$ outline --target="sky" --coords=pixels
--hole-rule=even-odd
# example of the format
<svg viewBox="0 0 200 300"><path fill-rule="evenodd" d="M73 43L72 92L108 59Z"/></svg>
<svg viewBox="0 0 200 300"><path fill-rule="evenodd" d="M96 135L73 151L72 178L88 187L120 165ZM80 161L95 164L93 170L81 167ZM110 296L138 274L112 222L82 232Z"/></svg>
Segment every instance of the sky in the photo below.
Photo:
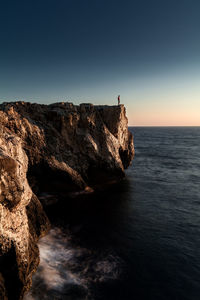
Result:
<svg viewBox="0 0 200 300"><path fill-rule="evenodd" d="M44 0L24 1L1 0L0 5L0 102L16 101L21 100L46 104L59 101L69 101L75 104L86 103L115 105L117 101L117 95L121 94L121 101L126 107L130 125L137 126L200 126L200 0L194 0Z"/></svg>

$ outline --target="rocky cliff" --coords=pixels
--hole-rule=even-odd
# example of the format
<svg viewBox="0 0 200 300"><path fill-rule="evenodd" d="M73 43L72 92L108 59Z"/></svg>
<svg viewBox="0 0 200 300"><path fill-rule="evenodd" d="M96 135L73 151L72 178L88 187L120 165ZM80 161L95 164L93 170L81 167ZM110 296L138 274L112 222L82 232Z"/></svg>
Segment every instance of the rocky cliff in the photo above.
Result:
<svg viewBox="0 0 200 300"><path fill-rule="evenodd" d="M119 180L124 177L124 169L128 167L134 156L133 138L128 129L128 122L124 106L94 106L90 104L82 104L76 107L71 103L60 103L48 105L43 105L20 102L14 103L4 103L0 105L0 299L22 299L25 292L30 287L32 274L37 268L39 261L39 255L37 245L38 239L48 231L50 225L37 196L43 193L70 195L77 193L90 192L109 183Z"/></svg>

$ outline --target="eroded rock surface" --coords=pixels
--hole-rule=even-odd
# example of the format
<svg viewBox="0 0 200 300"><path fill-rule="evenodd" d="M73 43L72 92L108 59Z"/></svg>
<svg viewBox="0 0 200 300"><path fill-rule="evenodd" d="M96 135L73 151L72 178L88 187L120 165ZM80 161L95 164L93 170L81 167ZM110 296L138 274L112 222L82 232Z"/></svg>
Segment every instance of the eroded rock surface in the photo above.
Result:
<svg viewBox="0 0 200 300"><path fill-rule="evenodd" d="M67 194L93 190L124 177L124 169L128 167L134 157L133 138L128 129L128 123L124 106L94 106L90 104L83 104L77 107L70 103L60 103L49 105L43 105L20 102L14 103L4 103L0 105L0 299L22 299L25 292L30 287L32 274L37 268L39 261L39 256L37 244L38 239L47 232L50 226L41 204L36 195L47 192L53 194Z"/></svg>

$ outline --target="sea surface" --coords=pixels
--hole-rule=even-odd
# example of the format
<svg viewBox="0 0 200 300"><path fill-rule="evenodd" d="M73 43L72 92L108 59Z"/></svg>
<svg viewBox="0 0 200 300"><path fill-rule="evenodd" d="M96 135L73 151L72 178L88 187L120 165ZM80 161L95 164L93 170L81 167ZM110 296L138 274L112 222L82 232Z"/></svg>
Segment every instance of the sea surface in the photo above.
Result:
<svg viewBox="0 0 200 300"><path fill-rule="evenodd" d="M63 300L67 299L74 300L170 300L200 300L200 127L138 127L129 129L134 133L135 152L135 158L132 165L126 172L126 178L120 184L114 185L107 190L96 195L70 201L63 200L58 208L49 209L48 213L52 223L52 229L48 235L39 241L41 262L37 272L33 277L33 286L25 300Z"/></svg>

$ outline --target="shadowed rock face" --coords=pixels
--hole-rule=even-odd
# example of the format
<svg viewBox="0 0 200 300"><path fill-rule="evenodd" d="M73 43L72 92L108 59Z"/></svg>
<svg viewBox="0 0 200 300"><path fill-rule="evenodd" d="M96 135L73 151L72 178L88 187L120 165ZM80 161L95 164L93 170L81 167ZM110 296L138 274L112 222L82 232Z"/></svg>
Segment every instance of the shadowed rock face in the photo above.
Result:
<svg viewBox="0 0 200 300"><path fill-rule="evenodd" d="M49 105L43 105L20 102L15 103L5 103L0 105L0 299L22 299L25 291L30 287L32 274L37 268L39 261L37 242L40 237L46 234L50 226L41 204L36 195L46 192L53 194L66 195L84 191L88 192L124 178L124 169L128 167L134 157L133 138L129 130L124 106L94 106L90 104L83 104L76 106L70 103L60 103Z"/></svg>

